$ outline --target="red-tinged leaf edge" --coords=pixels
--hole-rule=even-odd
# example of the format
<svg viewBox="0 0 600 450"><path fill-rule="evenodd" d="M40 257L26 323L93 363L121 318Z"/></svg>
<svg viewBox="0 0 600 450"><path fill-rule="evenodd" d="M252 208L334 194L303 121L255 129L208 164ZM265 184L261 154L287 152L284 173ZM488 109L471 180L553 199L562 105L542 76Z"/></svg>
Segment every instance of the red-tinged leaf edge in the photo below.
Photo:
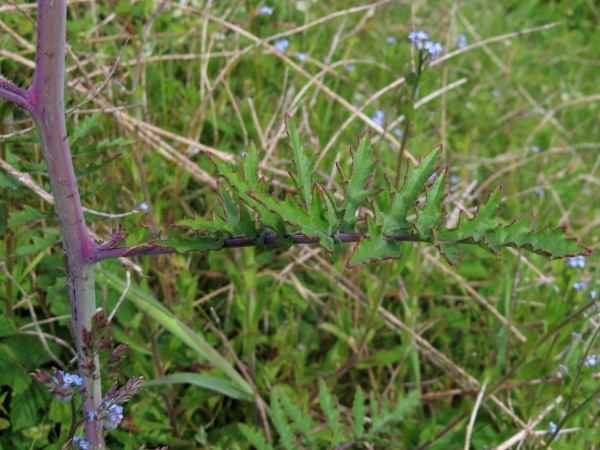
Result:
<svg viewBox="0 0 600 450"><path fill-rule="evenodd" d="M371 237L365 234L359 236L357 243L354 247L350 256L347 261L346 266L347 269L353 269L357 267L386 260L397 259L402 259L403 255L396 257L391 255L387 257L383 258L377 258L361 263L353 265L350 265L350 262L353 256L357 249L359 244L362 239L371 239ZM373 219L373 223L377 219L369 214L365 214L364 220L368 224L369 218ZM384 234L385 239L391 239L386 236ZM379 228L383 228L379 225L375 225Z"/></svg>

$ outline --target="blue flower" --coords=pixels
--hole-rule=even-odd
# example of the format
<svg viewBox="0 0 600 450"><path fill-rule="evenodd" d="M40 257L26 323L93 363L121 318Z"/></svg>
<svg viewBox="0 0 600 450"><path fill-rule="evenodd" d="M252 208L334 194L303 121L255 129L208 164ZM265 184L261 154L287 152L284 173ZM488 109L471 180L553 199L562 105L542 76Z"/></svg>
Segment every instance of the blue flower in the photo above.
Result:
<svg viewBox="0 0 600 450"><path fill-rule="evenodd" d="M436 173L434 173L428 178L427 183L433 183L439 175Z"/></svg>
<svg viewBox="0 0 600 450"><path fill-rule="evenodd" d="M397 128L393 130L393 132L396 136L400 138L401 137L403 136L403 130L399 128Z"/></svg>
<svg viewBox="0 0 600 450"><path fill-rule="evenodd" d="M60 371L58 371L60 382L56 377L52 377L53 383L49 385L51 393L55 394L55 399L61 402L70 401L79 388L82 384L83 380L81 377Z"/></svg>
<svg viewBox="0 0 600 450"><path fill-rule="evenodd" d="M457 45L459 49L461 49L467 46L467 38L465 34L459 34L457 37L458 44Z"/></svg>
<svg viewBox="0 0 600 450"><path fill-rule="evenodd" d="M586 267L586 263L585 256L580 255L578 256L568 258L567 262L567 266L578 268L582 269Z"/></svg>
<svg viewBox="0 0 600 450"><path fill-rule="evenodd" d="M442 44L438 42L427 41L424 45L424 48L429 52L429 56L430 60L434 60L438 58L439 54L442 52L443 48Z"/></svg>
<svg viewBox="0 0 600 450"><path fill-rule="evenodd" d="M587 283L583 282L577 282L573 284L573 288L576 290L582 290L586 288L587 287Z"/></svg>
<svg viewBox="0 0 600 450"><path fill-rule="evenodd" d="M533 153L539 153L540 149L538 146L531 146L530 149Z"/></svg>
<svg viewBox="0 0 600 450"><path fill-rule="evenodd" d="M372 118L373 122L374 122L379 126L381 127L383 123L384 117L385 119L385 114L383 111L379 110L376 110Z"/></svg>
<svg viewBox="0 0 600 450"><path fill-rule="evenodd" d="M149 206L146 202L140 204L135 208L138 210L144 212L148 212L149 210Z"/></svg>
<svg viewBox="0 0 600 450"><path fill-rule="evenodd" d="M496 90L493 90L492 92L492 96L496 98L498 98L500 96L500 92Z"/></svg>
<svg viewBox="0 0 600 450"><path fill-rule="evenodd" d="M301 52L297 52L296 57L302 62L304 62L306 59L306 54Z"/></svg>
<svg viewBox="0 0 600 450"><path fill-rule="evenodd" d="M115 429L121 422L123 418L122 411L123 413L123 407L118 405L112 405L107 411L106 417L103 421L103 424L106 429Z"/></svg>
<svg viewBox="0 0 600 450"><path fill-rule="evenodd" d="M289 40L285 39L281 39L274 44L274 46L278 51L282 52L286 51L285 50L290 44Z"/></svg>
<svg viewBox="0 0 600 450"><path fill-rule="evenodd" d="M597 291L595 290L593 290L589 292L588 296L591 300L595 300L597 296Z"/></svg>
<svg viewBox="0 0 600 450"><path fill-rule="evenodd" d="M392 36L388 36L387 38L386 36L386 42L390 44L392 44L396 42L396 38Z"/></svg>
<svg viewBox="0 0 600 450"><path fill-rule="evenodd" d="M598 362L598 355L587 355L587 356L584 362L584 365L591 368L595 368L597 366Z"/></svg>
<svg viewBox="0 0 600 450"><path fill-rule="evenodd" d="M413 32L409 33L408 38L411 42L414 48L419 50L423 48L423 42L427 40L429 38L428 34L424 31L411 31Z"/></svg>
<svg viewBox="0 0 600 450"><path fill-rule="evenodd" d="M558 428L558 427L555 423L551 421L549 424L549 430L550 434L553 434L557 432Z"/></svg>
<svg viewBox="0 0 600 450"><path fill-rule="evenodd" d="M122 411L123 413L123 407L115 404L107 408L106 402L102 402L104 403L98 409L93 411L88 414L89 420L102 422L105 429L111 430L116 428L121 422L123 418Z"/></svg>
<svg viewBox="0 0 600 450"><path fill-rule="evenodd" d="M272 15L273 11L273 9L267 6L262 6L259 11L259 15Z"/></svg>
<svg viewBox="0 0 600 450"><path fill-rule="evenodd" d="M352 64L348 64L350 65L346 66L346 70L349 72L353 71L355 68L356 67Z"/></svg>
<svg viewBox="0 0 600 450"><path fill-rule="evenodd" d="M537 186L534 190L540 197L544 197L545 193L543 189L538 187Z"/></svg>
<svg viewBox="0 0 600 450"><path fill-rule="evenodd" d="M244 152L241 153L242 158L243 157L245 157L249 154L248 153L244 151Z"/></svg>
<svg viewBox="0 0 600 450"><path fill-rule="evenodd" d="M85 441L81 436L76 436L72 438L71 443L71 448L77 450L87 450L89 447L89 442Z"/></svg>
<svg viewBox="0 0 600 450"><path fill-rule="evenodd" d="M459 180L459 179L456 175L452 175L450 178L450 182L453 184L457 184Z"/></svg>

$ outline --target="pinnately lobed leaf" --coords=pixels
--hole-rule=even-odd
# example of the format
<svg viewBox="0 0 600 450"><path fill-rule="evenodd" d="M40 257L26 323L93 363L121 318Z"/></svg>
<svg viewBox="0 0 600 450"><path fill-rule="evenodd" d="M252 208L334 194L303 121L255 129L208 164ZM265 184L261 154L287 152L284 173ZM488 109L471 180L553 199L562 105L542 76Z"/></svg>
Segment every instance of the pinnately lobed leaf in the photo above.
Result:
<svg viewBox="0 0 600 450"><path fill-rule="evenodd" d="M374 159L370 131L359 138L357 148L351 151L351 172L347 177L337 162L345 197L340 203L329 190L315 181L317 153L307 156L300 134L290 116L286 114L285 121L295 171L289 173L296 190L281 198L259 174L258 151L252 142L239 167L235 167L210 153L209 157L222 178L218 183L220 211L213 211L211 220L198 217L178 221L172 226L188 228L200 234L194 240L179 238L151 242L150 245L174 248L177 252L216 250L223 248L225 239L232 237L247 237L260 246L267 234L274 235L279 245L286 250L292 245L294 235L302 235L315 240L336 260L342 251L341 235L353 234L358 241L346 265L351 268L372 262L403 257L398 240L419 241L435 245L450 264L455 265L462 257L461 249L466 245L476 245L499 257L502 247L511 246L553 258L592 254L589 249L579 244L576 239L567 237L564 228L535 230L531 228L533 213L529 213L505 226L498 218L502 193L502 184L495 188L486 201L479 204L476 213L470 218L462 210L457 227L446 229L443 203L447 196L449 167L438 168L443 146L436 146L416 164L409 162L402 187L396 192L386 176L388 190L379 196L384 190L370 185L379 162Z"/></svg>

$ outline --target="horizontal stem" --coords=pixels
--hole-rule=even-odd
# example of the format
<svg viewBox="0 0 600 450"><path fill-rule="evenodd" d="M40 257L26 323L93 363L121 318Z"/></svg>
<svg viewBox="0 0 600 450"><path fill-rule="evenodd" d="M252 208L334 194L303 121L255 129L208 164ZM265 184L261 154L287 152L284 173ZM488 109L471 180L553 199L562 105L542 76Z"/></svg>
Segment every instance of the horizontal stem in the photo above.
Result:
<svg viewBox="0 0 600 450"><path fill-rule="evenodd" d="M153 241L138 246L128 247L123 247L106 250L99 248L95 251L92 261L96 262L110 258L141 256L178 253L173 247L163 247L159 246L161 241ZM224 244L222 248L236 248L258 246L270 246L277 245L277 234L269 234L264 237L263 243L259 243L256 239L244 238L233 238L224 240ZM340 233L333 236L343 242L357 242L360 238L366 235L363 233ZM292 235L293 244L318 244L321 238L313 238L305 236L301 234ZM385 237L398 241L417 242L421 241L418 235L411 234L392 234Z"/></svg>

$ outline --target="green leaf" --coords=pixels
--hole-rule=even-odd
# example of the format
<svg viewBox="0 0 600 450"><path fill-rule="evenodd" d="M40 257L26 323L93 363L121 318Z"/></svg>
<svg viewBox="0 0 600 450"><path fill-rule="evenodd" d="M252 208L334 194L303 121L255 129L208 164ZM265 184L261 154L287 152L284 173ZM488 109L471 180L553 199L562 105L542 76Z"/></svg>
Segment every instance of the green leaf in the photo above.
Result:
<svg viewBox="0 0 600 450"><path fill-rule="evenodd" d="M55 216L47 212L42 212L37 209L25 204L23 205L24 211L12 212L8 221L8 226L11 227L22 224L35 221L41 219L45 219Z"/></svg>
<svg viewBox="0 0 600 450"><path fill-rule="evenodd" d="M317 435L311 434L311 416L308 414L303 414L301 408L289 398L283 389L278 390L279 397L284 407L292 422L305 438L308 442L313 443L317 440Z"/></svg>
<svg viewBox="0 0 600 450"><path fill-rule="evenodd" d="M223 237L217 233L216 235L203 237L204 236L197 237L192 239L180 238L162 240L149 242L150 245L155 247L172 248L178 252L183 254L192 251L198 251L219 250L223 248Z"/></svg>
<svg viewBox="0 0 600 450"><path fill-rule="evenodd" d="M273 446L267 442L263 430L257 430L245 424L242 423L237 425L250 444L259 450L273 450Z"/></svg>
<svg viewBox="0 0 600 450"><path fill-rule="evenodd" d="M310 157L306 154L302 139L298 132L294 122L289 114L285 114L285 121L288 137L289 135L289 144L293 152L293 156L292 160L296 169L295 174L292 178L306 206L310 208L313 200L313 189L315 165L319 155L320 154L316 153Z"/></svg>
<svg viewBox="0 0 600 450"><path fill-rule="evenodd" d="M14 349L13 349L7 345L0 343L0 385L6 385L11 387L13 394L19 393L24 391L32 381L32 380L28 373L19 363L19 359Z"/></svg>
<svg viewBox="0 0 600 450"><path fill-rule="evenodd" d="M33 235L32 239L33 243L29 245L25 245L21 246L13 253L17 256L22 256L27 254L36 253L46 248L47 247L56 243L60 240L60 235L56 235L45 238L41 238Z"/></svg>
<svg viewBox="0 0 600 450"><path fill-rule="evenodd" d="M229 164L223 161L215 155L207 151L207 154L221 176L223 176L237 193L240 198L255 209L259 216L259 220L266 226L274 231L277 235L278 242L284 250L288 250L291 246L293 242L284 221L268 207L258 203L248 196L247 192L253 191L252 187L243 177L239 171L234 171ZM259 187L264 183L258 183ZM261 188L260 192L264 192Z"/></svg>
<svg viewBox="0 0 600 450"><path fill-rule="evenodd" d="M303 234L309 237L316 237L320 239L320 244L332 254L336 253L336 243L334 238L332 237L339 225L339 221L334 207L324 193L322 188L315 184L312 190L317 191L313 196L314 200L308 210L304 206L297 204L291 196L288 194L282 202L273 197L257 192L248 192L249 196L266 207L268 206L289 224L300 227Z"/></svg>
<svg viewBox="0 0 600 450"><path fill-rule="evenodd" d="M334 396L330 394L326 385L322 379L319 384L319 390L321 407L326 417L328 426L331 431L334 435L337 435L336 431L338 423L339 415L339 410L336 405L336 402Z"/></svg>
<svg viewBox="0 0 600 450"><path fill-rule="evenodd" d="M71 146L79 139L87 134L96 124L101 116L100 112L92 115L85 118L81 123L76 126L74 131L69 134L69 145Z"/></svg>
<svg viewBox="0 0 600 450"><path fill-rule="evenodd" d="M72 155L82 155L90 153L97 153L100 151L108 149L114 150L114 149L135 143L135 140L120 138L110 140L108 139L104 139L100 141L96 141L81 147L77 145L72 147Z"/></svg>
<svg viewBox="0 0 600 450"><path fill-rule="evenodd" d="M405 416L410 413L416 408L420 405L421 393L417 390L413 390L415 391L410 392L405 398L400 398L395 408L391 412L391 420L395 421L399 421L404 420Z"/></svg>
<svg viewBox="0 0 600 450"><path fill-rule="evenodd" d="M281 443L286 450L293 450L297 448L293 443L294 437L294 433L290 425L286 414L280 403L276 393L275 393L274 389L271 393L271 418L280 436Z"/></svg>
<svg viewBox="0 0 600 450"><path fill-rule="evenodd" d="M426 191L426 203L422 210L417 209L417 219L415 223L415 227L424 241L432 237L432 230L439 227L445 215L441 208L443 202L447 195L446 193L448 168L445 168L430 187Z"/></svg>
<svg viewBox="0 0 600 450"><path fill-rule="evenodd" d="M46 407L50 398L46 388L37 383L31 383L27 390L14 396L11 401L10 408L10 414L12 429L16 431L22 428L38 424L39 422L37 415L37 410Z"/></svg>
<svg viewBox="0 0 600 450"><path fill-rule="evenodd" d="M231 398L241 400L245 400L249 401L253 400L253 396L226 380L220 379L209 375L182 372L167 375L154 379L150 381L144 382L144 386L152 386L166 384L190 384L218 392Z"/></svg>
<svg viewBox="0 0 600 450"><path fill-rule="evenodd" d="M352 152L352 172L350 178L343 181L346 185L346 194L342 208L343 215L342 224L342 231L352 232L355 224L357 220L355 216L356 212L366 199L381 191L377 190L370 191L365 189L367 182L371 179L376 168L379 164L379 161L371 159L373 151L371 144L371 135L368 131L359 139L359 143L356 151Z"/></svg>
<svg viewBox="0 0 600 450"><path fill-rule="evenodd" d="M120 292L127 291L126 298L130 300L142 311L147 314L176 336L184 343L213 366L222 371L240 390L247 392L253 399L253 391L249 384L243 378L224 357L217 352L200 334L195 332L177 318L166 308L161 304L149 293L141 290L133 286L126 290L126 283L115 275L108 271L101 268L97 268L96 272L98 280L106 285L111 284Z"/></svg>
<svg viewBox="0 0 600 450"><path fill-rule="evenodd" d="M0 188L2 188L7 187L11 189L15 189L19 187L21 183L17 180L3 173L0 173Z"/></svg>
<svg viewBox="0 0 600 450"><path fill-rule="evenodd" d="M461 211L457 227L452 229L442 229L434 238L434 242L438 247L441 253L452 266L456 264L462 259L461 247L468 244L477 245L489 251L500 258L500 248L508 246L519 248L554 259L580 255L589 255L591 251L578 243L576 239L567 237L564 228L551 229L545 228L537 232L530 228L534 213L528 213L506 226L501 223L496 217L500 209L500 204L502 193L502 184L499 184L490 194L486 202L480 203L474 217L470 219L466 217L466 213Z"/></svg>
<svg viewBox="0 0 600 450"><path fill-rule="evenodd" d="M121 153L118 153L110 157L106 157L102 156L93 161L89 163L82 169L75 167L75 173L78 180L88 176L94 173L103 169L121 156Z"/></svg>
<svg viewBox="0 0 600 450"><path fill-rule="evenodd" d="M360 237L358 242L354 250L351 258L347 264L347 268L353 268L366 263L376 262L388 259L401 259L402 255L399 243L391 239L384 236L382 227L376 224L374 219L371 215L366 215L367 229L366 234Z"/></svg>
<svg viewBox="0 0 600 450"><path fill-rule="evenodd" d="M176 222L171 226L178 227L187 227L197 232L202 231L207 231L213 233L225 232L234 237L246 236L250 238L257 238L259 233L248 212L248 207L240 201L237 195L234 196L222 183L217 182L217 186L219 193L219 202L222 208L224 218L220 216L214 211L211 220L207 220L197 216L192 219L184 219Z"/></svg>
<svg viewBox="0 0 600 450"><path fill-rule="evenodd" d="M367 413L367 409L365 405L365 401L362 389L360 385L358 385L355 394L353 406L352 411L354 422L354 424L352 428L356 439L358 440L364 435L364 431L365 417Z"/></svg>
<svg viewBox="0 0 600 450"><path fill-rule="evenodd" d="M0 337L12 335L16 334L17 328L13 320L3 315L4 316L0 316Z"/></svg>
<svg viewBox="0 0 600 450"><path fill-rule="evenodd" d="M257 189L259 184L258 165L258 152L255 144L251 141L249 146L249 150L244 158L242 163L244 176L248 186L252 190Z"/></svg>
<svg viewBox="0 0 600 450"><path fill-rule="evenodd" d="M404 183L398 192L395 192L390 184L389 189L392 200L390 207L383 215L383 226L385 234L401 233L412 224L406 220L406 215L413 207L424 188L426 182L434 171L438 160L442 151L442 146L437 146L428 153L418 166L412 166L410 159L407 163L407 172L404 178Z"/></svg>

